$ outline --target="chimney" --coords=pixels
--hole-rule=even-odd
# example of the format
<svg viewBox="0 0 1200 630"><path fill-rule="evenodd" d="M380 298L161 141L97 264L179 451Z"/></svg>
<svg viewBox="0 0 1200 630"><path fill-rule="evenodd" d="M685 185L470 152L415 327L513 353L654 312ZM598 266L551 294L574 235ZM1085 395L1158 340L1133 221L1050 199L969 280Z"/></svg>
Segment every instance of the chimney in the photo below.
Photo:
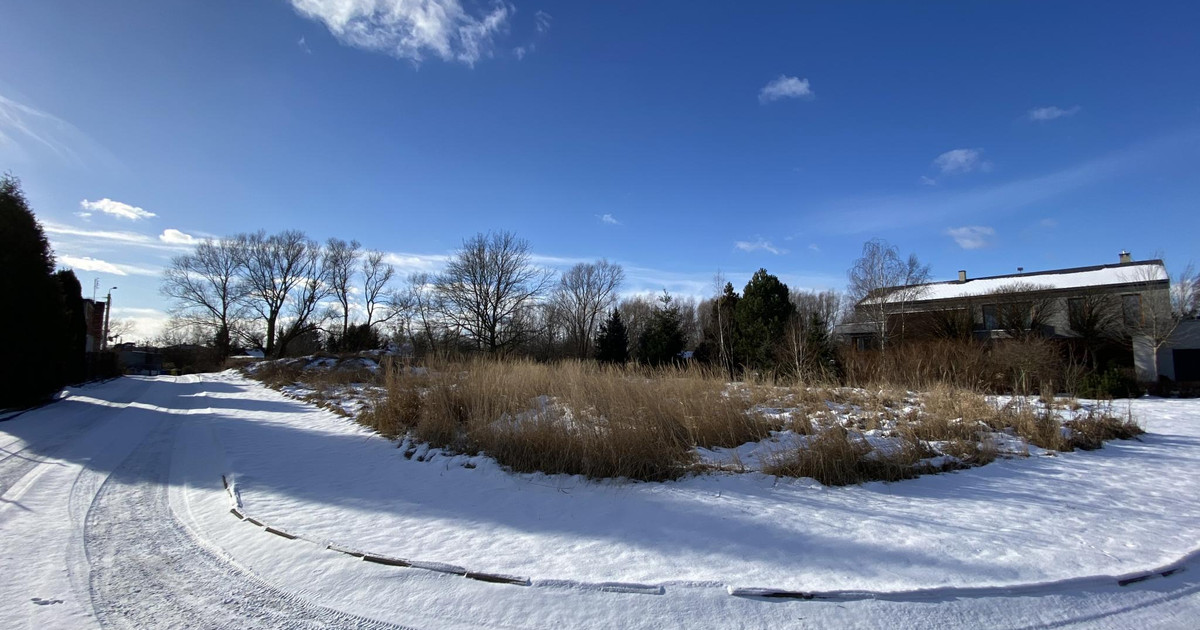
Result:
<svg viewBox="0 0 1200 630"><path fill-rule="evenodd" d="M958 282L962 283L966 282L967 278L967 274L966 270L958 270Z"/></svg>
<svg viewBox="0 0 1200 630"><path fill-rule="evenodd" d="M1128 264L1132 262L1132 255L1128 251L1122 250L1119 256L1120 256L1119 260L1121 264Z"/></svg>

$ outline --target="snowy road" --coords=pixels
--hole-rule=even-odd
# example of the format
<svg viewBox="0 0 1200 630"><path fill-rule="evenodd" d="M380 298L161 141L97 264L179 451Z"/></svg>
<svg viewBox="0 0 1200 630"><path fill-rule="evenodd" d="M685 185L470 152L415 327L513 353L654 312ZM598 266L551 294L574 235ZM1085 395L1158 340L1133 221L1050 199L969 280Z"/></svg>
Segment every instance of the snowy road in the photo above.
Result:
<svg viewBox="0 0 1200 630"><path fill-rule="evenodd" d="M976 470L907 482L831 490L728 476L664 484L587 484L571 478L508 475L476 459L407 460L394 446L327 412L295 402L230 374L195 377L127 378L74 390L54 404L0 423L0 619L4 628L261 628L864 627L1004 627L1193 628L1200 617L1200 501L1200 405L1192 401L1138 401L1134 409L1150 431L1145 441L1057 457L1003 462ZM445 572L373 563L326 548L330 543L388 556L521 576L521 585L488 583ZM232 515L222 476L231 480L248 514L300 536L286 539ZM775 585L818 596L814 599L770 599L739 588ZM1183 570L1120 586L1116 579L1166 567Z"/></svg>

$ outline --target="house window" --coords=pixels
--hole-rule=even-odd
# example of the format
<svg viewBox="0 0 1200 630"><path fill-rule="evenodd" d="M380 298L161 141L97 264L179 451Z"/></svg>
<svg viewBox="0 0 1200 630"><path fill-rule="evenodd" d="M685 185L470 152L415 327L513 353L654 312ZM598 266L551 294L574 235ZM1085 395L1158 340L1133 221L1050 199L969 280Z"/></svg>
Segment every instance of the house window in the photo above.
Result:
<svg viewBox="0 0 1200 630"><path fill-rule="evenodd" d="M997 308L995 304L982 305L983 321L985 330L996 330L998 327L997 312Z"/></svg>
<svg viewBox="0 0 1200 630"><path fill-rule="evenodd" d="M1072 328L1077 328L1083 320L1084 316L1085 306L1084 298L1069 298L1067 302L1068 306L1068 322Z"/></svg>
<svg viewBox="0 0 1200 630"><path fill-rule="evenodd" d="M1122 296L1122 308L1125 326L1132 327L1142 326L1143 322L1143 315L1140 294L1128 294Z"/></svg>

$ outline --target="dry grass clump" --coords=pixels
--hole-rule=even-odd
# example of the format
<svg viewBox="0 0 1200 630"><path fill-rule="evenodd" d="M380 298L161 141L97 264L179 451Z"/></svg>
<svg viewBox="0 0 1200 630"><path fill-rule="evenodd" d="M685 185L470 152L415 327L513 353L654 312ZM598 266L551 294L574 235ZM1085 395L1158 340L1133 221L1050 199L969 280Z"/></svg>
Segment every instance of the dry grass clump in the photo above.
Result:
<svg viewBox="0 0 1200 630"><path fill-rule="evenodd" d="M1101 448L1104 442L1115 439L1134 439L1141 435L1145 432L1129 412L1124 418L1113 415L1109 410L1099 411L1094 408L1087 411L1086 415L1068 421L1064 424L1070 431L1070 442L1073 447L1085 450L1095 450Z"/></svg>
<svg viewBox="0 0 1200 630"><path fill-rule="evenodd" d="M294 384L299 381L303 372L304 360L280 360L258 363L253 372L249 372L250 376L273 388Z"/></svg>
<svg viewBox="0 0 1200 630"><path fill-rule="evenodd" d="M859 387L868 387L880 384L898 385L909 389L927 390L944 384L973 391L1004 392L1023 394L1052 391L1065 382L1066 375L1059 348L1043 338L1006 339L988 344L967 340L937 340L915 341L889 346L886 351L859 351L845 348L840 356L846 383Z"/></svg>
<svg viewBox="0 0 1200 630"><path fill-rule="evenodd" d="M1133 438L1142 432L1131 417L1121 418L1100 407L1077 413L1078 401L1018 397L1000 405L977 390L937 382L920 395L894 385L865 389L780 386L774 383L727 384L722 374L695 368L619 368L586 362L476 361L431 366L427 372L385 363L378 375L356 363L306 370L306 359L263 364L256 377L276 386L302 383L317 401L346 383L381 382L385 393L360 415L359 421L392 440L406 436L457 453L486 453L512 471L575 474L591 478L670 479L698 469L697 448L735 447L769 438L772 431L786 429L803 436L803 444L762 467L763 473L812 478L830 486L878 480L895 481L931 472L986 464L998 456L998 443L1013 443L1011 436L1047 450L1097 449L1105 440Z"/></svg>
<svg viewBox="0 0 1200 630"><path fill-rule="evenodd" d="M729 389L720 377L700 370L625 370L577 361L550 365L524 361L499 362L480 360L461 365L440 366L421 383L389 372L384 381L389 395L361 420L384 434L394 436L409 430L420 440L459 451L484 451L513 470L641 479L665 479L681 475L694 460L693 447L735 446L762 438L779 425L749 412L751 393Z"/></svg>
<svg viewBox="0 0 1200 630"><path fill-rule="evenodd" d="M823 431L805 445L791 451L764 467L764 473L792 477L809 477L825 485L835 486L855 484L870 481L895 481L915 477L928 470L918 465L922 460L935 454L916 441L904 440L888 453L872 448L861 435L839 426L834 426Z"/></svg>

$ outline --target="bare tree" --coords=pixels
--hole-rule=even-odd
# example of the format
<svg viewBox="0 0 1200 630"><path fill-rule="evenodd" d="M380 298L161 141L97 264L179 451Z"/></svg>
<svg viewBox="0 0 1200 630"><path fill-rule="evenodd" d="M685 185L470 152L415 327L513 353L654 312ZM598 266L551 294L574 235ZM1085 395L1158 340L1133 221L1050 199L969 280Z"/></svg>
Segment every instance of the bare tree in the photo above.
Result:
<svg viewBox="0 0 1200 630"><path fill-rule="evenodd" d="M630 345L629 350L630 356L635 356L637 349L637 342L645 331L657 309L656 300L642 295L635 295L620 301L617 308L626 327L628 339Z"/></svg>
<svg viewBox="0 0 1200 630"><path fill-rule="evenodd" d="M891 333L888 323L889 313L895 313L899 319L902 337L904 330L904 314L908 302L918 299L925 289L924 284L929 280L930 270L929 265L922 265L915 254L910 254L907 260L901 260L896 247L880 239L873 239L864 243L861 257L857 259L849 272L849 293L857 303L860 310L868 314L875 327L880 347L885 349Z"/></svg>
<svg viewBox="0 0 1200 630"><path fill-rule="evenodd" d="M524 311L544 293L552 282L553 273L532 264L529 242L510 232L504 231L478 235L465 241L462 248L451 258L436 284L437 290L444 301L446 315L473 340L477 348L493 354L502 352L518 344L530 333Z"/></svg>
<svg viewBox="0 0 1200 630"><path fill-rule="evenodd" d="M377 319L381 308L388 300L388 288L395 273L395 269L385 261L383 252L376 250L367 251L363 259L362 273L363 277L363 297L367 316L366 324L368 328L377 323L385 322L395 315L403 313L404 309L388 309Z"/></svg>
<svg viewBox="0 0 1200 630"><path fill-rule="evenodd" d="M134 321L126 319L114 319L110 321L108 329L108 342L115 344L120 343L123 338L129 336L133 331L136 326Z"/></svg>
<svg viewBox="0 0 1200 630"><path fill-rule="evenodd" d="M241 287L249 306L265 324L264 351L269 356L280 356L285 349L286 342L304 332L325 286L319 246L300 231L289 230L269 236L263 231L234 237ZM291 323L285 336L278 333L281 314L286 317L284 310L298 288L301 294L291 314Z"/></svg>
<svg viewBox="0 0 1200 630"><path fill-rule="evenodd" d="M165 271L160 290L167 297L173 299L172 314L180 323L197 326L206 332L222 357L227 356L230 350L232 337L244 305L245 285L239 281L239 268L238 240L217 240L209 238L199 243L193 252L173 258Z"/></svg>
<svg viewBox="0 0 1200 630"><path fill-rule="evenodd" d="M602 259L594 263L581 263L574 266L562 275L552 297L554 313L564 324L568 338L576 357L581 358L589 357L599 318L615 303L618 291L624 279L624 273L621 266Z"/></svg>
<svg viewBox="0 0 1200 630"><path fill-rule="evenodd" d="M344 339L348 330L350 318L352 283L360 253L360 244L355 239L349 242L336 238L329 238L326 244L325 257L325 263L328 275L328 281L329 291L338 302L342 321L339 339Z"/></svg>
<svg viewBox="0 0 1200 630"><path fill-rule="evenodd" d="M1170 288L1170 278L1163 266L1150 264L1140 265L1133 273L1140 285L1135 293L1122 296L1122 320L1127 333L1132 338L1135 345L1143 344L1151 353L1152 380L1159 380L1157 354L1170 340L1181 321L1197 314L1196 291L1198 279L1193 265L1189 263L1174 279L1175 289ZM1161 291L1164 279L1168 281L1166 291Z"/></svg>
<svg viewBox="0 0 1200 630"><path fill-rule="evenodd" d="M415 351L423 353L427 351L442 358L447 355L452 338L457 337L457 329L450 330L443 315L445 310L435 284L436 278L427 273L414 273L408 277L406 287L392 298L390 308L399 312L394 316L400 319L410 321Z"/></svg>
<svg viewBox="0 0 1200 630"><path fill-rule="evenodd" d="M1067 322L1072 334L1082 346L1083 353L1082 362L1095 370L1099 369L1098 356L1099 348L1107 341L1120 339L1122 335L1122 322L1119 297L1105 291L1090 291L1067 298Z"/></svg>
<svg viewBox="0 0 1200 630"><path fill-rule="evenodd" d="M808 322L814 314L822 322L826 329L827 334L832 334L836 326L841 323L846 301L842 293L832 288L821 292L814 291L796 290L791 292L789 297L801 319Z"/></svg>
<svg viewBox="0 0 1200 630"><path fill-rule="evenodd" d="M995 302L996 328L1005 332L1012 338L1024 339L1043 335L1052 320L1058 313L1059 301L1048 293L1053 287L1017 282L1000 287L989 294L989 299Z"/></svg>

